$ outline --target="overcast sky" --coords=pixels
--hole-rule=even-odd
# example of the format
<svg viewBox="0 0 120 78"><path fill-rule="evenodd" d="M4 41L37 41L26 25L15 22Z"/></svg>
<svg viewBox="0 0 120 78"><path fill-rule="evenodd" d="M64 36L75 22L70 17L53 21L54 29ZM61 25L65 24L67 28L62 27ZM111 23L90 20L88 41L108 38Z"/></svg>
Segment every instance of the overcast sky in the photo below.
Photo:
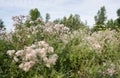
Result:
<svg viewBox="0 0 120 78"><path fill-rule="evenodd" d="M22 15L27 15L29 14L29 10L34 8L38 8L43 18L44 16L45 18L45 14L48 13L51 15L51 20L53 20L57 18L62 18L64 16L69 16L71 14L79 14L82 21L85 22L85 20L87 20L87 24L91 26L94 24L94 17L97 13L97 12L100 8L101 6L105 6L107 12L106 14L108 19L115 19L117 16L116 12L120 7L120 0L0 0L0 17L4 22L5 26L6 24L7 30L11 30L13 28L12 26L12 22L13 22L11 18L13 17L11 16Z"/></svg>

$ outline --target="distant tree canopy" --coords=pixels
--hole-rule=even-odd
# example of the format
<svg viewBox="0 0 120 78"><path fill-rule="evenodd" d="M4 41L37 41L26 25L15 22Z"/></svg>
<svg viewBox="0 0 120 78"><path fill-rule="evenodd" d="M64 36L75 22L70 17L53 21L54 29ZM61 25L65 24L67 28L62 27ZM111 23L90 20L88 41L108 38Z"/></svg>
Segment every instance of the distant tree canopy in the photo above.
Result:
<svg viewBox="0 0 120 78"><path fill-rule="evenodd" d="M101 10L98 10L97 15L93 18L95 18L95 23L96 25L100 25L100 24L104 25L107 18L106 15L106 10L104 6L99 9Z"/></svg>
<svg viewBox="0 0 120 78"><path fill-rule="evenodd" d="M117 11L117 13L118 19L117 17L116 22L119 29L120 27L120 7Z"/></svg>
<svg viewBox="0 0 120 78"><path fill-rule="evenodd" d="M35 20L40 17L41 19L42 17L38 9L36 7L35 9L31 9L29 15L30 15L32 20Z"/></svg>
<svg viewBox="0 0 120 78"><path fill-rule="evenodd" d="M112 19L107 20L106 11L105 6L102 6L98 11L96 15L94 17L95 23L92 29L91 28L92 32L102 30L104 30L108 28L118 30L120 30L120 10L119 8L116 12L118 17L114 20ZM56 19L52 21L56 24L63 24L68 27L71 29L69 30L76 30L81 28L85 28L87 27L88 29L87 23L82 22L79 15L78 14L72 15L74 14L70 14L67 18L65 15L62 19ZM36 7L35 9L31 9L29 12L30 18L29 20L26 20L25 25L29 27L32 26L36 26L38 24L42 24L42 25L48 22L49 22L50 18L50 14L48 13L46 13L45 20L44 22L42 18L42 17L38 9ZM1 23L2 25L2 22Z"/></svg>
<svg viewBox="0 0 120 78"><path fill-rule="evenodd" d="M95 21L95 26L93 27L93 31L104 30L105 28L105 22L107 18L106 15L106 10L104 6L99 9L101 10L98 10L97 15L94 17Z"/></svg>
<svg viewBox="0 0 120 78"><path fill-rule="evenodd" d="M29 20L26 20L25 25L28 27L35 25L37 25L39 22L39 24L43 24L42 17L38 9L36 7L35 9L31 9L29 12L30 18ZM36 20L38 21L35 21ZM34 22L33 23L33 21L34 21Z"/></svg>
<svg viewBox="0 0 120 78"><path fill-rule="evenodd" d="M118 31L120 31L120 9L118 9L117 12L116 12L118 17L114 20L112 19L107 21L106 26L107 28L111 28L113 30L114 29Z"/></svg>
<svg viewBox="0 0 120 78"><path fill-rule="evenodd" d="M113 19L111 19L107 21L106 26L108 28L115 29L115 23Z"/></svg>
<svg viewBox="0 0 120 78"><path fill-rule="evenodd" d="M82 21L81 23L80 16L77 14L74 15L70 14L68 18L64 16L63 19L58 19L54 20L54 23L58 23L63 24L68 27L71 29L69 30L77 30L77 29L85 27L85 25Z"/></svg>
<svg viewBox="0 0 120 78"><path fill-rule="evenodd" d="M46 17L44 18L46 18L45 22L48 22L50 18L50 14L48 13L46 13Z"/></svg>
<svg viewBox="0 0 120 78"><path fill-rule="evenodd" d="M119 8L116 12L118 17L114 20L112 19L107 20L107 23L106 21L107 17L106 16L106 10L104 6L99 9L101 10L98 10L97 14L94 18L95 20L95 24L93 28L92 29L93 33L95 31L104 30L110 28L111 30L115 30L120 31L120 10ZM106 22L106 23L105 24L105 22Z"/></svg>

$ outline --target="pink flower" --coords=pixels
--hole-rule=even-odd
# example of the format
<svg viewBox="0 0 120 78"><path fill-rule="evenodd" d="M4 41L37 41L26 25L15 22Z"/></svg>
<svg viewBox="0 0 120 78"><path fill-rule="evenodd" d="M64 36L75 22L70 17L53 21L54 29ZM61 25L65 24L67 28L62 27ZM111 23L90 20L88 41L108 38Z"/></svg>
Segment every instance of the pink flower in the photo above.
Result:
<svg viewBox="0 0 120 78"><path fill-rule="evenodd" d="M43 58L46 57L46 50L47 49L43 48L37 53Z"/></svg>
<svg viewBox="0 0 120 78"><path fill-rule="evenodd" d="M23 56L24 52L24 50L20 50L15 53L17 57L18 56Z"/></svg>

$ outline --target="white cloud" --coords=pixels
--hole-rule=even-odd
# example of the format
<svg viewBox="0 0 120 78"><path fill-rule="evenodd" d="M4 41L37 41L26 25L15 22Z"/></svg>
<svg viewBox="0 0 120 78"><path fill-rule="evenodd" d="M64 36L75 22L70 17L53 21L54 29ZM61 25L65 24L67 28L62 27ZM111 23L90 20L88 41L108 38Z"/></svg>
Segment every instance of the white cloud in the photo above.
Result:
<svg viewBox="0 0 120 78"><path fill-rule="evenodd" d="M73 14L79 14L81 18L83 21L87 20L88 24L88 25L92 26L94 23L94 17L97 13L97 11L101 8L99 7L104 6L106 7L108 19L112 18L115 19L117 17L116 14L117 9L120 8L120 1L118 0L0 0L1 5L0 6L0 14L1 18L5 20L6 25L10 24L11 25L12 25L11 20L10 20L13 15L28 14L30 9L34 8L38 8L40 11L43 17L44 15L45 17L45 13L50 13L52 19L59 18L64 17L62 16L67 16L72 13Z"/></svg>

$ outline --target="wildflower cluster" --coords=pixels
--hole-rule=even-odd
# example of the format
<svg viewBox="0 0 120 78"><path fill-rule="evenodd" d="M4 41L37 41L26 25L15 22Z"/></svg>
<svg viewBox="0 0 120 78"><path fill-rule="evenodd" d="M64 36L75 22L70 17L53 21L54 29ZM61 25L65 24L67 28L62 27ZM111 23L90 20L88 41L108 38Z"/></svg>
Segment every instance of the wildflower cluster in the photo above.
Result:
<svg viewBox="0 0 120 78"><path fill-rule="evenodd" d="M29 23L31 24L33 22L34 23L34 21L30 21L30 16L22 16L21 14L20 16L15 16L15 17L13 17L13 21L14 21L14 23L16 23L16 22L19 23L19 24L15 24L14 26L15 26L14 31L16 33L16 36L18 36L18 39L20 36L22 36L23 31L24 32L24 34L28 35L27 37L29 38L30 37L30 35L35 35L39 30L38 29L40 29L41 25L36 25L35 27L33 23L32 26L28 27L24 24L25 21L30 21ZM39 21L40 19L39 18L37 19ZM19 25L20 24L20 25Z"/></svg>
<svg viewBox="0 0 120 78"><path fill-rule="evenodd" d="M119 38L116 36L117 32L113 30L106 29L105 31L101 31L95 32L90 36L93 37L95 40L96 38L96 40L99 44L101 47L105 47L106 44L108 48L109 47L110 47L116 49L114 48L118 48L119 44ZM113 47L111 47L111 46L112 46Z"/></svg>
<svg viewBox="0 0 120 78"><path fill-rule="evenodd" d="M18 27L22 24L23 24L24 21L25 23L26 18L27 20L29 16L19 15L21 16L13 16L12 19L14 22L13 26Z"/></svg>
<svg viewBox="0 0 120 78"><path fill-rule="evenodd" d="M83 38L86 36L88 36L84 30L77 30L75 31L69 32L66 34L62 34L64 35L60 36L60 40L64 42L65 43L67 43L73 39L78 38L84 37Z"/></svg>
<svg viewBox="0 0 120 78"><path fill-rule="evenodd" d="M13 56L14 62L20 62L18 61L22 62L19 64L19 68L25 71L26 72L28 72L31 67L35 64L39 62L38 56L39 57L43 60L43 61L46 66L50 68L51 65L55 65L55 61L56 62L58 57L57 54L54 54L54 48L50 46L49 45L49 44L44 41L41 41L37 42L34 44L30 46L26 47L22 50L18 50L16 53L15 50L8 50L7 53L8 55Z"/></svg>
<svg viewBox="0 0 120 78"><path fill-rule="evenodd" d="M92 47L94 49L98 50L102 48L98 41L94 39L96 38L93 37L88 37L86 38L88 42Z"/></svg>
<svg viewBox="0 0 120 78"><path fill-rule="evenodd" d="M4 40L10 42L12 42L12 38L13 32L8 33L8 32L5 31L1 33L0 36L0 40Z"/></svg>
<svg viewBox="0 0 120 78"><path fill-rule="evenodd" d="M31 27L31 25L35 25L42 22L42 19L40 18L38 18L34 21L32 21L30 16L29 15L25 16L24 15L20 15L18 16L13 16L12 19L14 22L13 26L17 27L16 28L20 27L20 26L25 24L26 23L30 25Z"/></svg>
<svg viewBox="0 0 120 78"><path fill-rule="evenodd" d="M101 51L105 48L105 44L109 46L107 47L116 48L118 48L119 44L119 42L120 38L119 38L116 36L117 32L113 30L108 30L95 32L91 34L85 30L79 30L71 32L70 32L66 34L64 34L59 38L65 43L67 43L72 40L76 38L80 38L78 39L82 38L82 43L79 44L82 45L83 45L83 43L89 46L86 47L89 48L92 50L97 50L97 52L101 53ZM113 46L114 44L114 47Z"/></svg>
<svg viewBox="0 0 120 78"><path fill-rule="evenodd" d="M15 33L14 33L19 40L22 40L24 38L30 38L31 36L35 36L35 33L36 35L39 31L38 28L39 30L41 26L39 25L37 26L32 26L28 28L29 27L23 26L20 28L15 30ZM23 34L23 32L24 32L24 33Z"/></svg>
<svg viewBox="0 0 120 78"><path fill-rule="evenodd" d="M43 28L43 32L46 32L52 34L60 34L61 35L67 33L69 30L70 29L62 24L56 24L54 25L53 23L49 22L48 23L47 22Z"/></svg>
<svg viewBox="0 0 120 78"><path fill-rule="evenodd" d="M108 75L112 77L112 76L116 74L116 65L109 61L107 63L103 63L103 66L106 68L104 70L100 72L101 74L105 76L106 75Z"/></svg>

